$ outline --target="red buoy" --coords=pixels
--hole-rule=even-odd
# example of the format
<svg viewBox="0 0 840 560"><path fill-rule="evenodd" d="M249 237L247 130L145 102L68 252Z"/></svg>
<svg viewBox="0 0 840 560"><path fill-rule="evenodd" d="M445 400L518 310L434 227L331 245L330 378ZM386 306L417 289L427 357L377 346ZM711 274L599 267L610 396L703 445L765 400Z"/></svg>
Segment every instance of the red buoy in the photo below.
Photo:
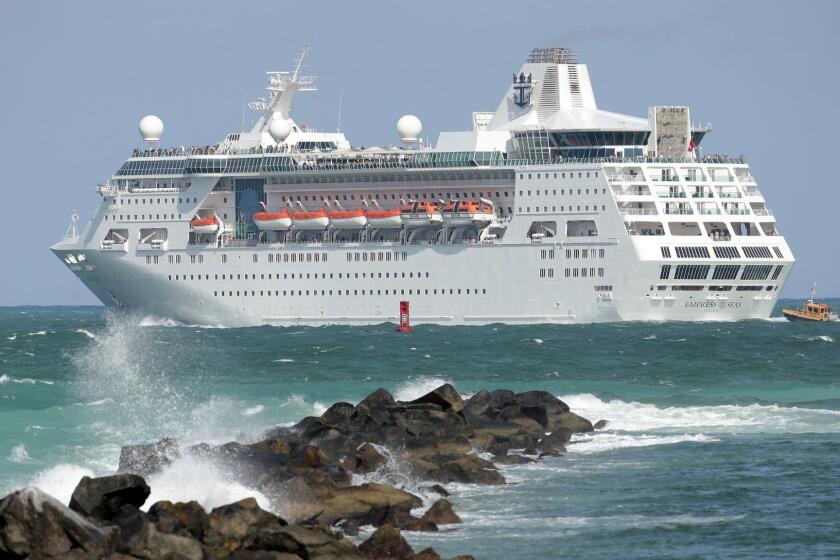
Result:
<svg viewBox="0 0 840 560"><path fill-rule="evenodd" d="M410 326L409 313L409 301L400 301L399 314L399 325L395 330L398 332L410 332L414 329Z"/></svg>

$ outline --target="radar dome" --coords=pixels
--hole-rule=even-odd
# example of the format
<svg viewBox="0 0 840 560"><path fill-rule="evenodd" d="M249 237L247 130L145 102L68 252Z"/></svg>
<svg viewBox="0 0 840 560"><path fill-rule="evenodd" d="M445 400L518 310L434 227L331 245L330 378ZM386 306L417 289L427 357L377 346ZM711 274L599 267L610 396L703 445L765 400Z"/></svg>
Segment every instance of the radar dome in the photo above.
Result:
<svg viewBox="0 0 840 560"><path fill-rule="evenodd" d="M279 143L285 140L291 132L291 127L288 121L276 115L272 119L269 125L269 133L275 142Z"/></svg>
<svg viewBox="0 0 840 560"><path fill-rule="evenodd" d="M417 142L422 129L421 121L415 115L403 115L398 121L396 127L399 135L404 143L412 143Z"/></svg>
<svg viewBox="0 0 840 560"><path fill-rule="evenodd" d="M148 115L143 117L139 124L139 131L144 140L148 142L158 142L164 130L164 126L162 120L158 117L154 115Z"/></svg>

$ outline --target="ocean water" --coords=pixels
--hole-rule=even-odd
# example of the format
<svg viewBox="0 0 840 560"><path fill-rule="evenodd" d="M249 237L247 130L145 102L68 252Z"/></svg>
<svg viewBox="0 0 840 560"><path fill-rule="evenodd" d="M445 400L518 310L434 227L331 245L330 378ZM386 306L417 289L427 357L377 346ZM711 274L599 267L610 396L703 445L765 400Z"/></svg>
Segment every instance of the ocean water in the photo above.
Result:
<svg viewBox="0 0 840 560"><path fill-rule="evenodd" d="M305 328L218 328L178 325L154 318L117 316L98 308L35 308L0 308L0 494L31 483L66 501L81 475L106 473L117 467L120 446L172 435L182 443L248 441L267 428L319 413L336 400L357 401L381 385L403 400L416 397L446 381L466 394L482 388L539 389L552 392L590 420L608 419L608 430L576 437L567 455L530 465L501 468L510 484L501 488L453 485L451 499L465 524L433 534L407 534L414 547L434 546L441 554L472 553L478 558L783 558L840 557L840 324L789 323L781 319L732 323L638 323L566 326L419 327L409 335L394 333L393 326ZM185 458L150 480L154 499L198 500L209 508L256 493L231 481L212 465Z"/></svg>

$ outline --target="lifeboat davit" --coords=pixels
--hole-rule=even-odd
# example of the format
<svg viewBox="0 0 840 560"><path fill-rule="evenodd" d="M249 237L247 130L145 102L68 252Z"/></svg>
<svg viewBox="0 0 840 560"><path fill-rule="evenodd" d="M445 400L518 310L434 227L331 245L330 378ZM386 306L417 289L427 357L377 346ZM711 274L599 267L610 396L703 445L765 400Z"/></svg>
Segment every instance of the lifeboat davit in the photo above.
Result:
<svg viewBox="0 0 840 560"><path fill-rule="evenodd" d="M362 229L367 225L368 221L365 210L361 208L351 210L334 210L327 213L331 226L336 229Z"/></svg>
<svg viewBox="0 0 840 560"><path fill-rule="evenodd" d="M193 231L198 234L213 234L217 233L220 227L220 221L215 214L205 218L201 218L197 216L191 220L190 224Z"/></svg>
<svg viewBox="0 0 840 560"><path fill-rule="evenodd" d="M442 221L442 217L439 207L435 202L421 201L416 201L407 204L401 208L401 219L403 224L412 227L441 225Z"/></svg>
<svg viewBox="0 0 840 560"><path fill-rule="evenodd" d="M292 226L292 214L288 209L284 209L277 212L258 212L253 215L254 224L261 230L266 231L286 231Z"/></svg>
<svg viewBox="0 0 840 560"><path fill-rule="evenodd" d="M367 219L371 228L385 229L400 228L403 222L400 208L394 208L392 209L376 209L367 211Z"/></svg>
<svg viewBox="0 0 840 560"><path fill-rule="evenodd" d="M300 211L291 213L292 220L295 228L303 230L322 230L328 227L330 220L325 209L320 209L313 211Z"/></svg>
<svg viewBox="0 0 840 560"><path fill-rule="evenodd" d="M463 200L461 201L450 201L444 208L442 212L442 217L445 224L449 226L476 226L483 227L490 223L494 217L494 213L492 205L486 202L478 200Z"/></svg>

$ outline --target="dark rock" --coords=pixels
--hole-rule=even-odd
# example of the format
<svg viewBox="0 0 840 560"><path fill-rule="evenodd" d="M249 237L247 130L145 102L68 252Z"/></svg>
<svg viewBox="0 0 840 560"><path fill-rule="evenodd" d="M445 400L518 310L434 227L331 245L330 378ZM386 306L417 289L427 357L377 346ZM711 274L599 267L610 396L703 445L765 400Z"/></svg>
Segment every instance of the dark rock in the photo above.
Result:
<svg viewBox="0 0 840 560"><path fill-rule="evenodd" d="M428 519L415 517L404 511L392 510L386 516L382 523L392 526L404 531L425 532L437 532L438 528L436 523Z"/></svg>
<svg viewBox="0 0 840 560"><path fill-rule="evenodd" d="M486 390L481 390L465 401L465 410L470 413L480 416L488 414L496 404L496 399Z"/></svg>
<svg viewBox="0 0 840 560"><path fill-rule="evenodd" d="M428 473L432 478L442 482L450 482L473 483L493 485L501 485L505 483L504 477L498 471L493 464L475 455L466 455L453 460L443 462Z"/></svg>
<svg viewBox="0 0 840 560"><path fill-rule="evenodd" d="M34 487L28 487L4 497L0 504L0 558L28 558L32 559L99 558L106 556L109 550L109 530L99 528L55 499Z"/></svg>
<svg viewBox="0 0 840 560"><path fill-rule="evenodd" d="M593 427L595 430L599 430L604 429L608 426L608 421L603 419L594 423Z"/></svg>
<svg viewBox="0 0 840 560"><path fill-rule="evenodd" d="M118 513L123 505L131 505L137 508L141 507L150 494L150 488L142 477L134 474L119 474L115 475L93 478L87 476L83 477L74 490L69 505L70 509L100 520L110 520Z"/></svg>
<svg viewBox="0 0 840 560"><path fill-rule="evenodd" d="M118 552L147 560L154 560L164 558L176 558L186 560L203 560L204 554L200 542L193 538L180 535L161 533L142 511L131 505L127 505L122 508L117 520L120 530L114 542L114 549Z"/></svg>
<svg viewBox="0 0 840 560"><path fill-rule="evenodd" d="M495 464L508 465L518 465L525 464L534 463L537 461L532 458L520 455L512 454L511 455L499 456L494 456L491 461Z"/></svg>
<svg viewBox="0 0 840 560"><path fill-rule="evenodd" d="M322 421L327 424L346 429L348 421L355 411L355 406L350 403L344 402L337 402L328 408L321 416Z"/></svg>
<svg viewBox="0 0 840 560"><path fill-rule="evenodd" d="M461 519L454 511L448 499L442 498L435 502L424 514L421 519L427 521L431 522L437 525L446 524L462 523Z"/></svg>
<svg viewBox="0 0 840 560"><path fill-rule="evenodd" d="M203 541L209 529L208 515L200 504L194 501L173 503L169 501L158 501L149 508L148 517L160 532L193 537Z"/></svg>
<svg viewBox="0 0 840 560"><path fill-rule="evenodd" d="M287 553L296 555L301 558L316 560L320 558L325 559L362 559L355 547L347 538L338 538L326 529L314 527L308 528L293 526L283 526L285 527L264 528L259 532L253 548L257 550L267 550Z"/></svg>
<svg viewBox="0 0 840 560"><path fill-rule="evenodd" d="M410 560L441 560L440 555L432 548L427 548L413 555Z"/></svg>
<svg viewBox="0 0 840 560"><path fill-rule="evenodd" d="M389 525L383 525L376 530L371 536L358 547L363 556L370 559L410 559L414 554L413 550L400 533L399 529L393 527Z"/></svg>
<svg viewBox="0 0 840 560"><path fill-rule="evenodd" d="M238 550L226 557L230 560L303 560L300 556L290 553L274 551L257 550L241 551Z"/></svg>
<svg viewBox="0 0 840 560"><path fill-rule="evenodd" d="M553 427L548 428L554 430L561 427L569 428L574 433L580 433L591 432L595 429L590 421L572 412L566 412L559 415L554 421Z"/></svg>
<svg viewBox="0 0 840 560"><path fill-rule="evenodd" d="M446 497L450 496L450 493L441 485L439 484L435 484L427 488L444 497Z"/></svg>
<svg viewBox="0 0 840 560"><path fill-rule="evenodd" d="M393 396L386 390L382 388L379 388L362 400L357 407L364 406L373 409L386 408L395 404L396 402Z"/></svg>
<svg viewBox="0 0 840 560"><path fill-rule="evenodd" d="M176 441L171 438L163 438L157 442L150 444L131 445L122 447L119 460L118 472L126 472L146 476L158 472L179 456L179 449Z"/></svg>
<svg viewBox="0 0 840 560"><path fill-rule="evenodd" d="M551 456L558 455L566 452L565 444L570 441L572 433L570 429L566 428L559 428L542 438L537 445L537 449L544 455L549 455Z"/></svg>
<svg viewBox="0 0 840 560"><path fill-rule="evenodd" d="M424 403L433 404L441 406L444 411L451 411L458 414L464 410L464 404L460 395L451 384L445 384L411 402L418 404Z"/></svg>
<svg viewBox="0 0 840 560"><path fill-rule="evenodd" d="M392 512L401 511L410 513L411 509L422 505L422 500L416 496L404 491L385 484L370 483L347 488L334 489L329 495L322 496L311 508L319 510L313 519L319 523L329 526L343 519L355 519L361 524L367 524L380 525Z"/></svg>
<svg viewBox="0 0 840 560"><path fill-rule="evenodd" d="M245 549L250 548L258 537L259 531L277 529L286 525L285 521L271 513L261 509L254 498L247 498L237 502L216 508L208 515L208 524L211 530L204 541L210 546L222 546L228 550Z"/></svg>
<svg viewBox="0 0 840 560"><path fill-rule="evenodd" d="M366 442L355 451L349 466L351 471L361 474L367 474L378 469L388 461L372 444Z"/></svg>

